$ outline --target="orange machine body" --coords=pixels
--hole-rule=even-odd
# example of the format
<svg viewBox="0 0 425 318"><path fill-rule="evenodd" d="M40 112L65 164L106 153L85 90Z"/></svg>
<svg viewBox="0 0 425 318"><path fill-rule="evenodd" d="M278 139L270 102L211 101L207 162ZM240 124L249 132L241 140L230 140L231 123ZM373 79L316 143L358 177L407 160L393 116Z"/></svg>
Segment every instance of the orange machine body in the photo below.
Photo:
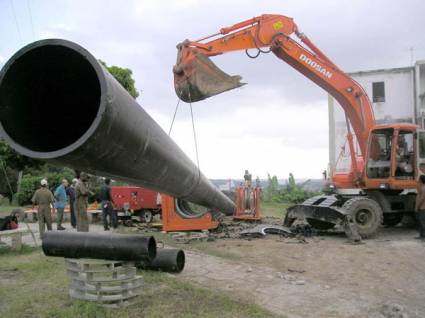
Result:
<svg viewBox="0 0 425 318"><path fill-rule="evenodd" d="M219 223L218 221L214 220L210 212L208 212L199 217L193 218L185 218L180 215L176 212L175 201L174 197L162 194L162 219L163 231L167 232L182 231L190 231L209 230L214 229L218 227Z"/></svg>
<svg viewBox="0 0 425 318"><path fill-rule="evenodd" d="M261 187L238 187L236 190L236 209L233 218L239 220L260 220L260 213L261 191Z"/></svg>

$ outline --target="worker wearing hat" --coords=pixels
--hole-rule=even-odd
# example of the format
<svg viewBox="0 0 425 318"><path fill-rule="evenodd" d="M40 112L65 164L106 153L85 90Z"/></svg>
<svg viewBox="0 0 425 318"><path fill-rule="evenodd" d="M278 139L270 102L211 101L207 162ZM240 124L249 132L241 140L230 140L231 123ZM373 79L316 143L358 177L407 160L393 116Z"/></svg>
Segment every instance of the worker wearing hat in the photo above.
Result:
<svg viewBox="0 0 425 318"><path fill-rule="evenodd" d="M74 206L76 214L77 220L77 232L89 232L89 225L87 212L88 202L88 196L93 193L90 192L87 186L87 182L89 178L87 174L81 171L79 179L75 188L75 201Z"/></svg>
<svg viewBox="0 0 425 318"><path fill-rule="evenodd" d="M42 239L44 235L45 229L45 225L47 226L47 230L50 231L52 230L51 206L54 202L54 197L51 191L47 187L48 183L46 179L42 179L40 183L41 186L34 194L32 198L33 209L36 204L38 207L37 215L38 219L40 238Z"/></svg>

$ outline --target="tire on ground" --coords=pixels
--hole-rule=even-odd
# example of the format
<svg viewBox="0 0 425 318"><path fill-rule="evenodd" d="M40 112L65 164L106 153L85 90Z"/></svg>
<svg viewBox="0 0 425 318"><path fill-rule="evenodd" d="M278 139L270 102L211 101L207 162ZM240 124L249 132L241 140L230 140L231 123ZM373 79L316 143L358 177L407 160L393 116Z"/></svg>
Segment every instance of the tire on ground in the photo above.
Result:
<svg viewBox="0 0 425 318"><path fill-rule="evenodd" d="M356 197L351 199L350 199L344 203L343 208L346 211L351 214L356 225L358 233L362 238L366 238L374 235L377 231L383 220L383 213L381 208L379 204L375 201L369 198L365 197Z"/></svg>
<svg viewBox="0 0 425 318"><path fill-rule="evenodd" d="M401 222L403 218L404 214L402 213L385 213L383 216L383 224L387 227L391 227L395 226Z"/></svg>
<svg viewBox="0 0 425 318"><path fill-rule="evenodd" d="M153 219L153 215L151 211L149 210L142 210L140 218L141 218L142 222L147 223L151 223Z"/></svg>

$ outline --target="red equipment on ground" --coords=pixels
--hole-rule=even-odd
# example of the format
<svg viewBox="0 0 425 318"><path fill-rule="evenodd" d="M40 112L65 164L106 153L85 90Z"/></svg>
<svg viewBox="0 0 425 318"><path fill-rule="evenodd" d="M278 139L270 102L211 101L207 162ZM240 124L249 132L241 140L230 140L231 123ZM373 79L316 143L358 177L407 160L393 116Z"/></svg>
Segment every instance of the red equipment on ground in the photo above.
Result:
<svg viewBox="0 0 425 318"><path fill-rule="evenodd" d="M251 187L238 187L236 190L236 208L233 219L244 220L260 220L260 211L261 187L257 186L253 188Z"/></svg>
<svg viewBox="0 0 425 318"><path fill-rule="evenodd" d="M245 220L260 220L260 210L261 192L260 181L258 177L257 178L255 187L252 187L252 175L246 169L244 177L245 182L244 186L241 186L236 189L236 208L234 214L234 219Z"/></svg>
<svg viewBox="0 0 425 318"><path fill-rule="evenodd" d="M114 208L120 213L130 213L140 218L140 220L148 223L152 221L153 216L161 213L161 201L159 193L144 188L132 186L111 186L112 197L114 202Z"/></svg>
<svg viewBox="0 0 425 318"><path fill-rule="evenodd" d="M173 197L162 194L162 217L163 231L167 232L180 231L185 231L208 230L218 228L219 222L214 220L212 215L209 211L197 217L188 217L184 215L180 209L181 207L178 206L179 202Z"/></svg>
<svg viewBox="0 0 425 318"><path fill-rule="evenodd" d="M152 222L152 219L155 214L161 214L163 231L167 232L180 231L193 231L214 229L218 227L219 221L214 218L212 211L203 212L199 213L192 210L188 202L160 193L139 187L131 186L115 186L111 188L115 207L118 212L118 216L125 220L131 220L132 215L139 216L140 220L147 223ZM246 170L245 177L245 185L241 186L236 189L236 207L234 215L234 219L245 220L260 220L260 209L261 189L257 181L256 187L251 187L251 177Z"/></svg>

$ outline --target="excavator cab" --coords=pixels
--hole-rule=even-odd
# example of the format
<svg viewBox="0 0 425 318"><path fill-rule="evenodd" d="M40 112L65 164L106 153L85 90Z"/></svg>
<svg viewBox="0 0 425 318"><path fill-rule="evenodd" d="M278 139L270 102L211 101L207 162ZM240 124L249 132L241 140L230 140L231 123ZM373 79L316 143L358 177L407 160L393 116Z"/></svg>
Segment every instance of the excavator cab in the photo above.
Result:
<svg viewBox="0 0 425 318"><path fill-rule="evenodd" d="M419 169L420 156L419 149L419 138L425 136L421 134L418 135L417 130L418 126L411 124L397 124L395 125L380 125L373 129L370 134L365 171L365 189L394 190L398 190L415 188Z"/></svg>
<svg viewBox="0 0 425 318"><path fill-rule="evenodd" d="M190 47L187 41L177 45L178 51L177 62L173 69L175 90L178 97L185 102L196 102L221 93L245 85L241 81L242 77L238 75L232 76L224 72L213 63L208 56Z"/></svg>

